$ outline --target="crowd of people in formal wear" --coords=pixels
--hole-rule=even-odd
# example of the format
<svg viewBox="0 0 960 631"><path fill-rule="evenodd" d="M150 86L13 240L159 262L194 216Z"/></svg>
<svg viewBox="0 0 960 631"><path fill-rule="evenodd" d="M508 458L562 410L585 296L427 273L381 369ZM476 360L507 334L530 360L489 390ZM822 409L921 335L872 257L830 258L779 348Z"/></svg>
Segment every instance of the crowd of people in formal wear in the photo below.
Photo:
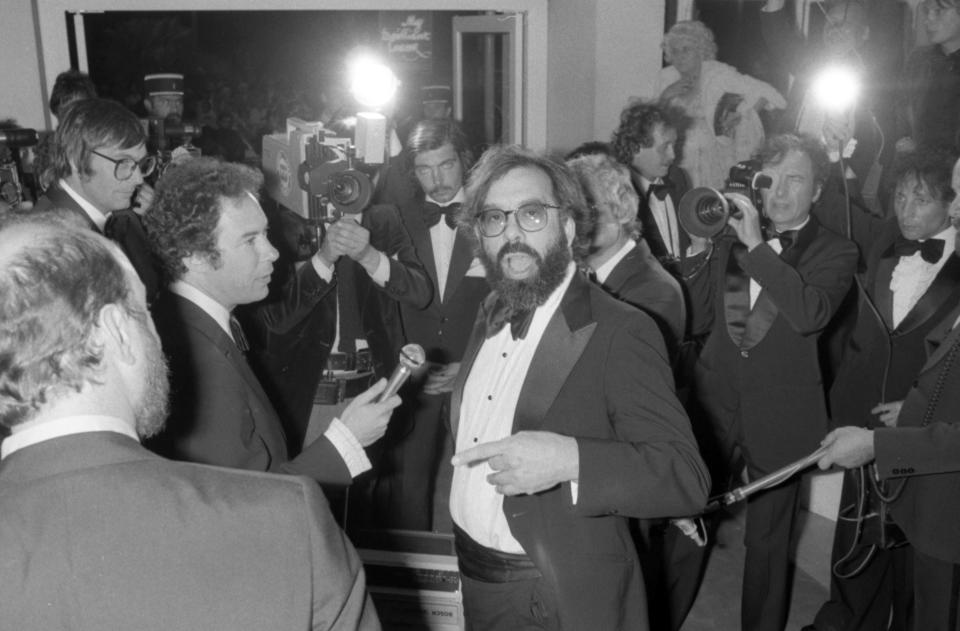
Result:
<svg viewBox="0 0 960 631"><path fill-rule="evenodd" d="M517 146L491 146L477 156L443 98L431 101L403 139L403 150L375 175L374 203L311 227L317 243L305 256L294 256L282 225L288 212L264 196L264 175L245 163L188 151L158 156L152 125L182 119L183 76L172 72L145 77L147 120L97 92L78 72L65 73L50 101L59 124L38 152L44 192L34 206L0 213L0 520L0 627L15 629L380 629L356 546L377 530L429 530L452 538L467 630L679 630L696 598L719 515L709 500L804 459L845 473L831 560L830 597L806 628L824 631L959 631L960 608L960 196L960 5L954 0L924 0L920 12L932 44L911 58L911 88L893 161L880 165L883 139L868 100L839 113L818 107L811 94L813 69L797 62L797 79L788 95L719 61L712 33L699 21L678 22L666 33L659 99L628 102L607 141L588 141L560 159ZM783 631L787 618L801 478L795 474L765 485L747 498L740 629ZM844 0L826 8L823 58L856 60L868 34L866 7ZM793 41L782 0L767 0L762 17L765 37ZM410 343L422 346L424 360L398 392L386 386ZM748 186L727 186L730 167L747 160ZM768 125L773 110L784 110L782 129Z"/></svg>

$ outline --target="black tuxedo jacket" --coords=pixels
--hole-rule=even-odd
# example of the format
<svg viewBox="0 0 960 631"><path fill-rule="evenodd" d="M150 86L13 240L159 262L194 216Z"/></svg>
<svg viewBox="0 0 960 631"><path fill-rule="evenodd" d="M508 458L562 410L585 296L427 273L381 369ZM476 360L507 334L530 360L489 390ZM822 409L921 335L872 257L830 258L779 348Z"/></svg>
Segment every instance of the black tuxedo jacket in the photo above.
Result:
<svg viewBox="0 0 960 631"><path fill-rule="evenodd" d="M177 629L256 631L265 629L376 630L381 629L366 591L360 559L335 522L320 489L311 480L172 462L150 453L131 438L114 432L90 432L46 440L10 454L0 465L0 580L4 584L3 629L135 629L146 631Z"/></svg>
<svg viewBox="0 0 960 631"><path fill-rule="evenodd" d="M425 309L408 303L401 303L400 307L406 341L420 344L425 350L429 361L447 363L461 361L479 306L490 290L485 276L466 276L473 266L476 272L479 261L475 258L471 239L460 228L456 234L442 301L440 290L434 290L432 299ZM424 200L422 192L413 200L400 206L401 218L410 236L418 257L435 288L439 285L430 231L423 220L422 204Z"/></svg>
<svg viewBox="0 0 960 631"><path fill-rule="evenodd" d="M641 188L639 174L633 169L632 174L633 183L639 197L638 218L642 225L642 236L649 246L653 256L662 261L669 256L669 250L665 244L666 238L660 231L654 219L648 203L648 198ZM690 188L689 180L684 170L677 166L671 166L665 179L672 185L668 193L673 205L675 213L679 211L679 200ZM690 243L689 236L677 221L680 252L676 255L682 259ZM678 270L668 270L672 273Z"/></svg>
<svg viewBox="0 0 960 631"><path fill-rule="evenodd" d="M148 445L158 453L173 459L249 470L304 475L323 483L345 485L351 483L351 476L341 456L324 436L307 446L294 460L289 460L284 429L269 399L234 342L210 316L192 302L170 292L164 292L154 310L154 316L171 372L171 412L165 430Z"/></svg>
<svg viewBox="0 0 960 631"><path fill-rule="evenodd" d="M732 250L744 248L735 237L726 233L716 240L711 260L687 282L691 297L694 334L709 334L695 370L696 394L710 418L721 447L729 453L735 443L743 445L753 465L768 472L815 451L827 428L827 414L818 353L818 337L835 313L852 282L858 255L855 244L822 227L813 216L797 236L797 242L780 256L766 243L739 257ZM752 310L748 303L748 276L757 280L762 289ZM691 271L704 262L702 253L684 262Z"/></svg>
<svg viewBox="0 0 960 631"><path fill-rule="evenodd" d="M906 478L902 492L892 506L893 517L904 531L911 544L923 554L960 565L960 386L960 327L953 326L960 314L960 306L954 301L954 307L933 329L927 339L928 357L903 403L896 428L880 428L875 431L876 464L882 477Z"/></svg>
<svg viewBox="0 0 960 631"><path fill-rule="evenodd" d="M580 468L578 502L573 504L568 483L537 494L506 497L502 506L512 533L536 564L558 600L560 627L572 629L649 629L642 578L628 526L628 516L656 517L692 514L703 508L710 479L701 459L687 417L676 398L663 344L652 320L633 307L616 300L578 274L573 279L536 350L517 403L512 432L543 430L577 438ZM495 303L496 295L490 295L480 310L452 395L452 431L456 434L464 385L486 336L486 311Z"/></svg>
<svg viewBox="0 0 960 631"><path fill-rule="evenodd" d="M892 322L893 296L890 286L891 275L900 258L892 255L891 247L899 233L898 229L889 231L876 242L868 258L868 268L861 282L868 296L861 296L857 321L845 351L836 380L830 392L831 414L834 425L873 426L876 417L869 411L879 403L903 400L926 359L926 336L960 300L960 257L951 256L935 278L932 284L898 326L894 327Z"/></svg>
<svg viewBox="0 0 960 631"><path fill-rule="evenodd" d="M109 214L103 233L119 245L130 261L145 286L148 305L152 305L156 300L162 288L162 275L159 264L153 255L140 218L132 209L119 210ZM63 210L75 216L81 224L97 232L101 231L75 200L67 193L57 186L52 186L35 204L33 211L38 212L54 210Z"/></svg>
<svg viewBox="0 0 960 631"><path fill-rule="evenodd" d="M292 432L304 433L311 412L314 396L336 334L337 284L344 283L342 291L349 291L358 309L358 328L369 344L377 376L388 376L396 365L403 338L398 303L410 304L415 308L425 308L432 298L432 286L394 206L370 206L363 213L361 224L370 231L370 244L389 258L390 274L388 282L381 288L371 279L361 265L345 257L338 261L333 279L329 283L320 278L310 262L305 263L277 292L261 303L239 309L245 329L250 335L256 372ZM294 437L290 446L299 444ZM350 277L344 282L344 274Z"/></svg>
<svg viewBox="0 0 960 631"><path fill-rule="evenodd" d="M667 272L652 254L646 241L640 239L637 244L614 268L602 284L603 288L619 299L643 310L656 321L665 340L671 357L675 355L683 339L686 325L686 308L682 290L677 280Z"/></svg>

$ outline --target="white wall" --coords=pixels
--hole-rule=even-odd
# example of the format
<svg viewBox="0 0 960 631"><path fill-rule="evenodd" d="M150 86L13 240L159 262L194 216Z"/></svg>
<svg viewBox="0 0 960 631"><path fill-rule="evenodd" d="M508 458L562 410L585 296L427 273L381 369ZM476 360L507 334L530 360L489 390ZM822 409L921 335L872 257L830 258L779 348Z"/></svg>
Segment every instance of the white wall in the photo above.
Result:
<svg viewBox="0 0 960 631"><path fill-rule="evenodd" d="M45 99L41 86L41 73L32 0L0 0L2 6L0 22L0 66L0 120L14 118L20 126L32 128L44 128Z"/></svg>

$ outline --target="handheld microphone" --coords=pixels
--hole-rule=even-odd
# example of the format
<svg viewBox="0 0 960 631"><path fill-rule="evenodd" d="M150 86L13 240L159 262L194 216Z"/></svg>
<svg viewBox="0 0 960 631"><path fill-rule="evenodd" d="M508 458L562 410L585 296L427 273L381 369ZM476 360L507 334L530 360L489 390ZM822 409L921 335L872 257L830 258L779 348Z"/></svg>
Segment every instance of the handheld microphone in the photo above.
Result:
<svg viewBox="0 0 960 631"><path fill-rule="evenodd" d="M381 402L395 394L409 377L413 371L418 369L425 363L425 353L422 347L417 344L408 344L402 347L399 356L399 363L391 375L384 390L378 397L377 402Z"/></svg>

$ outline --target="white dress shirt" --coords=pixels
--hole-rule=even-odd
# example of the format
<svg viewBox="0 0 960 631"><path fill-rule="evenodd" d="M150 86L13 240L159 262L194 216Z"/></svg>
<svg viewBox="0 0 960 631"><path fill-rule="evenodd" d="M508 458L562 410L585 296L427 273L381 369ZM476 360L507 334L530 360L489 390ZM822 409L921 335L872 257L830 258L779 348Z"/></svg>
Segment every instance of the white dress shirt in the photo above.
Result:
<svg viewBox="0 0 960 631"><path fill-rule="evenodd" d="M77 415L42 421L25 422L14 427L10 436L5 439L0 447L0 460L5 458L16 451L44 441L66 436L83 433L108 431L125 435L139 442L139 438L130 423L115 417L100 415Z"/></svg>
<svg viewBox="0 0 960 631"><path fill-rule="evenodd" d="M632 238L627 240L620 250L604 263L595 269L594 272L599 283L604 283L614 269L622 260L626 255L636 247L636 243Z"/></svg>
<svg viewBox="0 0 960 631"><path fill-rule="evenodd" d="M445 220L442 218L433 226L429 230L437 278L437 291L439 299L442 303L456 236L456 229L448 226ZM462 186L454 198L448 202L442 204L427 196L427 200L443 208L455 203L463 203L465 197Z"/></svg>
<svg viewBox="0 0 960 631"><path fill-rule="evenodd" d="M664 244L672 256L679 256L680 252L678 225L675 209L670 194L661 200L654 195L647 194L652 183L661 184L663 178L658 178L653 182L640 175L640 182L643 189L642 193L647 200L651 213L656 224Z"/></svg>
<svg viewBox="0 0 960 631"><path fill-rule="evenodd" d="M509 325L483 342L464 386L456 440L456 453L479 444L499 440L511 435L518 399L530 365L548 324L559 306L577 267L571 263L561 284L535 312L525 339L513 340ZM494 472L486 462L455 467L451 486L450 511L454 522L472 538L483 546L505 552L519 554L525 553L519 542L513 537L503 511L503 497L486 478Z"/></svg>
<svg viewBox="0 0 960 631"><path fill-rule="evenodd" d="M904 256L900 257L892 273L889 287L893 294L892 321L894 328L898 326L932 284L935 278L954 252L953 246L956 234L956 229L952 225L931 238L945 240L943 252L939 260L933 263L929 263L923 259L919 251L910 256Z"/></svg>
<svg viewBox="0 0 960 631"><path fill-rule="evenodd" d="M82 209L96 226L99 232L103 233L108 216L95 207L78 193L71 188L64 179L60 179L58 183L61 189L69 195Z"/></svg>

